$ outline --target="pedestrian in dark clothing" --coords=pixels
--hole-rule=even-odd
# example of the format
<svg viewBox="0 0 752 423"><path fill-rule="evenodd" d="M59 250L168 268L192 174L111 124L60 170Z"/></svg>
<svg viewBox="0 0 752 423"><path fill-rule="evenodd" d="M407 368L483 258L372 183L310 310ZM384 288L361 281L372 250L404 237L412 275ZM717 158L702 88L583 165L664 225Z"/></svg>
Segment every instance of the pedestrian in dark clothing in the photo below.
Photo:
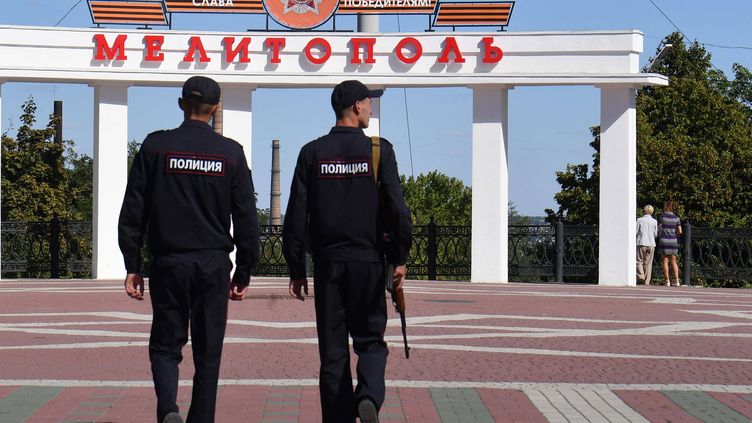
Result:
<svg viewBox="0 0 752 423"><path fill-rule="evenodd" d="M669 270L669 260L675 277L675 286L680 286L679 272L677 258L679 245L678 236L682 235L682 230L680 218L674 212L678 205L672 200L665 202L663 212L659 218L659 225L658 229L659 239L659 247L662 257L662 264L665 281L665 286L671 286Z"/></svg>
<svg viewBox="0 0 752 423"><path fill-rule="evenodd" d="M202 77L192 77L185 82L179 104L185 119L181 126L172 130L155 132L147 136L133 162L119 219L119 241L127 272L125 291L134 299L143 300L144 281L141 275L141 244L148 227L149 250L153 257L149 285L153 314L149 354L157 399L157 422L182 422L176 402L178 386L178 365L182 360L182 347L187 343L189 324L195 370L191 405L187 417L188 422L214 422L220 362L228 310L228 298L238 301L242 300L259 256L259 231L253 184L242 146L233 140L216 134L208 123L217 108L221 90L215 81ZM231 280L232 263L228 257L233 248L237 248L235 272ZM234 229L231 235L231 219Z"/></svg>
<svg viewBox="0 0 752 423"><path fill-rule="evenodd" d="M363 422L378 422L378 411L383 403L385 394L384 375L388 351L384 339L387 318L384 277L389 276L398 287L402 285L405 275L412 228L400 184L394 152L391 144L383 138L372 139L363 134L371 114L371 99L382 96L384 90L370 90L359 81L345 81L334 88L331 100L337 122L328 134L307 144L301 149L295 170L284 224L283 249L290 271L290 294L301 300L305 300L301 290L308 293L304 262L308 232L314 263L315 304L320 361L320 392L323 421L327 423L354 422L357 415ZM353 393L348 335L352 337L354 351L357 356L357 386ZM384 255L389 263L395 265L393 275L385 275ZM374 169L375 150L380 156L378 168ZM378 175L381 197L374 176Z"/></svg>

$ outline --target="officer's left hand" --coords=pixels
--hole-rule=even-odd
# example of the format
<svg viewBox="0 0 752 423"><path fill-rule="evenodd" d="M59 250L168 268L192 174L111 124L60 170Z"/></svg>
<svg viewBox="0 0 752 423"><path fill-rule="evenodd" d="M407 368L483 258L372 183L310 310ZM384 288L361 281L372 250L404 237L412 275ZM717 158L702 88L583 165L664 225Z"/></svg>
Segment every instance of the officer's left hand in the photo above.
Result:
<svg viewBox="0 0 752 423"><path fill-rule="evenodd" d="M247 286L241 286L235 283L231 283L229 293L229 299L233 301L242 301L246 292L248 288Z"/></svg>
<svg viewBox="0 0 752 423"><path fill-rule="evenodd" d="M129 273L126 277L124 284L126 293L132 298L139 300L143 300L144 288L144 281L142 275L139 273Z"/></svg>
<svg viewBox="0 0 752 423"><path fill-rule="evenodd" d="M301 287L306 296L308 293L308 285L307 278L302 278L300 279L291 279L289 285L289 289L290 295L299 300L304 301L305 299L301 292Z"/></svg>

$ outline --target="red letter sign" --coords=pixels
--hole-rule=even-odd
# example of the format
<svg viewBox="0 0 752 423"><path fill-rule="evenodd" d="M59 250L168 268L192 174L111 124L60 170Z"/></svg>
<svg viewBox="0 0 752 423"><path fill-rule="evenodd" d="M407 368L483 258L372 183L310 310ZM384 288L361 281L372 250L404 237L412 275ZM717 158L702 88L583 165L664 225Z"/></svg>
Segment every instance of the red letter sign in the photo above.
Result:
<svg viewBox="0 0 752 423"><path fill-rule="evenodd" d="M366 56L365 63L370 64L375 63L374 54L374 45L377 39L373 38L352 38L351 41L352 53L351 64L361 64L362 62L360 58L360 49L361 45L366 46Z"/></svg>
<svg viewBox="0 0 752 423"><path fill-rule="evenodd" d="M305 48L305 52L306 56L311 63L319 65L324 63L328 60L332 53L330 44L325 39L318 37L311 39ZM322 48L322 55L319 59L312 55L312 48L318 44Z"/></svg>
<svg viewBox="0 0 752 423"><path fill-rule="evenodd" d="M232 63L236 57L240 54L240 58L239 63L250 63L249 52L249 46L251 39L250 37L243 37L240 42L237 48L233 49L233 46L235 39L234 37L225 37L222 42L223 42L225 49L225 57L227 63Z"/></svg>
<svg viewBox="0 0 752 423"><path fill-rule="evenodd" d="M503 57L503 52L501 48L492 45L493 41L493 37L484 37L481 41L483 45L484 50L483 63L498 63Z"/></svg>
<svg viewBox="0 0 752 423"><path fill-rule="evenodd" d="M286 43L286 38L267 38L265 42L265 46L270 49L272 53L272 58L271 56L270 63L277 64L281 62L279 55L281 49L285 47Z"/></svg>
<svg viewBox="0 0 752 423"><path fill-rule="evenodd" d="M94 39L96 47L95 60L115 60L122 61L127 59L124 44L127 38L127 34L119 34L111 48L108 44L104 34L95 34Z"/></svg>
<svg viewBox="0 0 752 423"><path fill-rule="evenodd" d="M455 37L446 37L444 47L440 56L437 61L440 63L449 63L449 56L450 52L454 54L455 57L454 62L457 63L464 63L465 59L463 58L459 49Z"/></svg>
<svg viewBox="0 0 752 423"><path fill-rule="evenodd" d="M164 54L160 51L162 46L164 42L164 36L160 35L146 35L143 40L146 47L146 52L144 58L145 61L153 61L160 62L164 61Z"/></svg>
<svg viewBox="0 0 752 423"><path fill-rule="evenodd" d="M200 37L194 37L196 36L190 38L189 43L190 43L188 53L183 57L183 62L193 62L195 54L198 50L199 54L199 62L204 63L210 62L210 59L207 55L204 47Z"/></svg>
<svg viewBox="0 0 752 423"><path fill-rule="evenodd" d="M402 62L407 64L411 64L417 62L422 54L422 46L418 40L412 37L408 37L402 39L397 45L395 49L395 53L398 59ZM409 44L414 45L415 52L412 57L407 57L403 54L402 49L408 45Z"/></svg>

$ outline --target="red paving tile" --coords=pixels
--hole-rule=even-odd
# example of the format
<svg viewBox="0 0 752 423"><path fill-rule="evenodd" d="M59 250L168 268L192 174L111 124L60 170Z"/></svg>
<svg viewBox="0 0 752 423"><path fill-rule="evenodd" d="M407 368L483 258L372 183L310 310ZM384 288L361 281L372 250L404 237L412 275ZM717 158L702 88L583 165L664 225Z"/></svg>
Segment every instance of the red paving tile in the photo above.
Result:
<svg viewBox="0 0 752 423"><path fill-rule="evenodd" d="M29 418L29 422L61 421L77 408L79 404L87 399L92 389L68 388L63 390L54 398L41 407Z"/></svg>
<svg viewBox="0 0 752 423"><path fill-rule="evenodd" d="M546 423L547 419L542 414L522 391L498 389L478 389L477 391L494 420L498 422L521 423Z"/></svg>
<svg viewBox="0 0 752 423"><path fill-rule="evenodd" d="M404 415L407 421L414 422L440 422L439 416L432 399L429 390L425 389L407 388L400 388L399 391Z"/></svg>
<svg viewBox="0 0 752 423"><path fill-rule="evenodd" d="M614 391L615 394L636 411L652 423L704 423L690 415L661 393L656 391Z"/></svg>
<svg viewBox="0 0 752 423"><path fill-rule="evenodd" d="M670 390L697 389L683 385L749 386L752 370L749 317L752 312L752 291L689 288L679 289L518 284L498 285L410 281L407 285L409 332L413 348L409 361L403 357L400 328L391 310L387 334L391 352L387 366L388 391L396 396L383 409L389 421L440 422L429 388L440 382L469 382L478 392L496 421L544 421L543 416L514 384L531 383L555 389L560 383L641 385L671 384ZM87 417L70 413L98 412L103 408L86 404L111 402L97 421L139 422L153 421L155 404L146 345L150 324L150 301L136 302L125 297L121 282L1 282L0 291L5 300L0 318L2 324L25 323L90 322L82 325L28 327L19 325L2 333L0 344L0 380L9 386L0 386L0 401L24 381L49 381L67 386L56 398L38 409L32 421L60 421L61 414L83 422ZM292 391L299 422L321 421L317 386L318 362L312 298L303 303L285 298L286 281L263 279L273 286L254 286L249 300L231 304L220 378L231 384L219 388L217 422L260 421L264 411L289 411L291 405L274 402L271 393ZM618 393L626 402L652 421L696 421L659 392L624 389ZM752 395L742 388L741 393L710 394L751 419ZM189 381L193 374L190 347L185 348L180 380ZM33 298L12 288L31 283L49 288ZM192 388L180 386L181 413L187 413ZM104 388L107 383L136 382L144 387ZM76 387L79 381L96 381L96 388ZM577 331L608 331L577 337ZM283 382L307 386L280 387ZM725 334L733 336L713 337L698 334ZM617 354L611 358L586 354ZM53 317L38 313L64 313ZM54 344L68 346L39 349Z"/></svg>

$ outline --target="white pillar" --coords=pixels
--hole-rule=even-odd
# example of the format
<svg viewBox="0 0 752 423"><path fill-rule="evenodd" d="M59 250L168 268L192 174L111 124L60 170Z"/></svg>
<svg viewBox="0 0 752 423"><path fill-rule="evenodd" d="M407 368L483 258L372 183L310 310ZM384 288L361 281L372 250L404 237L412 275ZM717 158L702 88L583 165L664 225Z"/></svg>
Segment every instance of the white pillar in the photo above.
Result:
<svg viewBox="0 0 752 423"><path fill-rule="evenodd" d="M379 15L371 14L358 14L357 23L357 32L378 33L379 31Z"/></svg>
<svg viewBox="0 0 752 423"><path fill-rule="evenodd" d="M471 282L508 283L508 159L507 155L508 119L508 88L501 86L473 87L472 174L472 257Z"/></svg>
<svg viewBox="0 0 752 423"><path fill-rule="evenodd" d="M93 213L93 262L92 274L95 279L117 279L124 278L126 273L123 258L118 245L118 220L127 181L127 158L128 116L127 95L128 85L96 85L94 96L94 169L93 194L94 198Z"/></svg>
<svg viewBox="0 0 752 423"><path fill-rule="evenodd" d="M245 153L249 168L252 167L252 94L255 88L228 86L222 85L222 92L223 116L223 135L233 139L242 145Z"/></svg>
<svg viewBox="0 0 752 423"><path fill-rule="evenodd" d="M369 126L363 130L366 136L380 136L380 112L381 98L373 98L372 101L372 114L369 121ZM369 89L382 89L382 87L373 87L369 86Z"/></svg>
<svg viewBox="0 0 752 423"><path fill-rule="evenodd" d="M0 134L4 133L2 126L2 90L3 81L1 79L0 82ZM2 169L2 155L0 151L0 169ZM0 199L2 195L2 193L1 184L0 187ZM0 214L1 216L2 209L0 204ZM0 252L1 250L1 241L0 243Z"/></svg>
<svg viewBox="0 0 752 423"><path fill-rule="evenodd" d="M222 86L223 122L223 135L236 141L243 146L244 152L249 168L252 168L252 93L255 88L228 86ZM236 252L234 248L230 255L230 258L234 265Z"/></svg>
<svg viewBox="0 0 752 423"><path fill-rule="evenodd" d="M636 285L636 129L636 89L626 87L601 87L600 182L599 223L599 285Z"/></svg>

